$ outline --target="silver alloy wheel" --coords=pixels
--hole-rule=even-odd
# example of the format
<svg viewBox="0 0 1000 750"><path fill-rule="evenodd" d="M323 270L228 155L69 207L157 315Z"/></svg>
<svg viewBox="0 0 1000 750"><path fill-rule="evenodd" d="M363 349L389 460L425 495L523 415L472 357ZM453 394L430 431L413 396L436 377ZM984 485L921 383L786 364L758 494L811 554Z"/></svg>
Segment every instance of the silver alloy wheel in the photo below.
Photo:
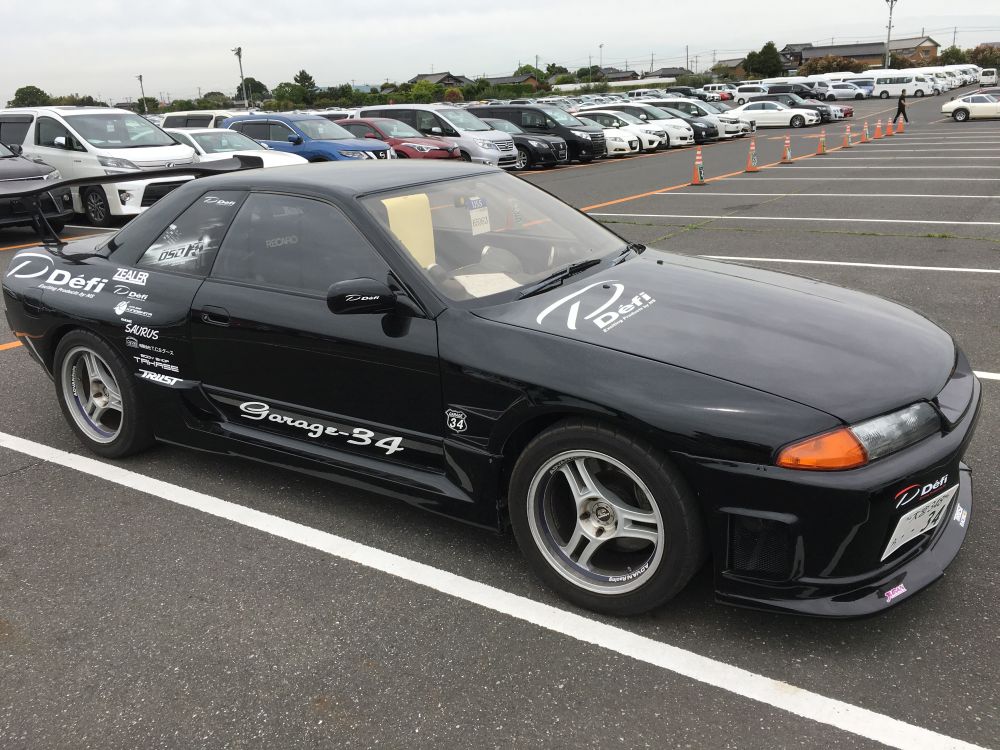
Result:
<svg viewBox="0 0 1000 750"><path fill-rule="evenodd" d="M121 432L124 414L120 387L110 368L101 356L85 346L77 346L70 350L63 359L60 373L63 396L74 421L90 440L104 444L113 442Z"/></svg>
<svg viewBox="0 0 1000 750"><path fill-rule="evenodd" d="M519 147L516 149L517 153L515 165L516 170L522 170L527 168L529 159L527 152L524 148Z"/></svg>
<svg viewBox="0 0 1000 750"><path fill-rule="evenodd" d="M101 193L93 189L87 192L87 214L89 219L95 223L103 222L107 219L108 211L106 201Z"/></svg>
<svg viewBox="0 0 1000 750"><path fill-rule="evenodd" d="M664 554L665 538L663 519L650 491L639 477L621 461L597 451L576 450L561 453L551 458L538 469L530 483L527 500L528 522L535 544L555 571L578 587L602 594L624 594L641 586L658 570Z"/></svg>

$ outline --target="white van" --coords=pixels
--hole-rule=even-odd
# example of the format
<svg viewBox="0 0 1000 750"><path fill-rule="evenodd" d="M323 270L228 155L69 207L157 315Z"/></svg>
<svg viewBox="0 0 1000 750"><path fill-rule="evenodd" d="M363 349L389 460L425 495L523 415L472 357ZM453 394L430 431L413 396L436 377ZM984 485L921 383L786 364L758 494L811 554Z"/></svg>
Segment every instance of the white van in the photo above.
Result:
<svg viewBox="0 0 1000 750"><path fill-rule="evenodd" d="M914 75L900 71L877 71L875 75L875 85L872 93L872 97L879 97L884 99L899 97L904 90L911 96L914 91Z"/></svg>
<svg viewBox="0 0 1000 750"><path fill-rule="evenodd" d="M998 84L998 72L997 68L987 68L982 70L980 77L980 84L983 86L992 86Z"/></svg>
<svg viewBox="0 0 1000 750"><path fill-rule="evenodd" d="M248 110L237 111L233 110L196 110L194 111L181 111L168 113L163 116L160 126L164 128L221 128L223 120L240 115L250 114Z"/></svg>
<svg viewBox="0 0 1000 750"><path fill-rule="evenodd" d="M127 110L97 107L54 106L0 110L0 127L17 137L25 155L42 161L59 170L65 180L119 174L126 176L149 170L184 166L194 162L194 152L191 147L178 144L172 137L144 118ZM73 188L74 211L85 214L90 222L97 226L109 226L113 216L137 215L189 178L161 178Z"/></svg>

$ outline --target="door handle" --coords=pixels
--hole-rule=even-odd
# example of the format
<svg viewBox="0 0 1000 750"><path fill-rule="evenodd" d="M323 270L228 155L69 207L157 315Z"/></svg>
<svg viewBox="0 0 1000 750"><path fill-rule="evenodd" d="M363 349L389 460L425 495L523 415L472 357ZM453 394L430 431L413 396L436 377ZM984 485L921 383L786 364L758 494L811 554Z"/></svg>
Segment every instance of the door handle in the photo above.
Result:
<svg viewBox="0 0 1000 750"><path fill-rule="evenodd" d="M223 308L212 306L204 306L200 313L200 317L203 322L207 324L219 326L229 326L230 322L230 315L228 311Z"/></svg>

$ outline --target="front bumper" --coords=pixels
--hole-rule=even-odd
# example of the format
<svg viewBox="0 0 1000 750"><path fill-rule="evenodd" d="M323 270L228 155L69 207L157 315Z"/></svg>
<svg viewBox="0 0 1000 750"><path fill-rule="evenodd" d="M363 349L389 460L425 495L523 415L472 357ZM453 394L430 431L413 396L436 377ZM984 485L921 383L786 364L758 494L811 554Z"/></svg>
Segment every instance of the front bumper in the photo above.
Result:
<svg viewBox="0 0 1000 750"><path fill-rule="evenodd" d="M121 216L134 216L140 213L170 192L191 179L187 177L180 178L162 178L149 180L133 181L102 185L112 215ZM78 213L83 213L82 200L77 208Z"/></svg>
<svg viewBox="0 0 1000 750"><path fill-rule="evenodd" d="M74 212L71 189L67 188L56 188L42 195L40 201L42 211L47 219L65 221L70 219ZM32 207L22 198L5 198L0 201L0 226L23 226L32 224ZM35 185L34 181L24 181L25 188Z"/></svg>
<svg viewBox="0 0 1000 750"><path fill-rule="evenodd" d="M960 390L967 406L947 431L859 469L842 472L808 472L682 456L678 461L687 467L692 486L699 487L709 521L715 572L716 597L720 602L754 608L825 617L852 617L874 614L907 599L937 579L956 556L968 530L973 505L971 473L961 460L974 431L980 407L980 385L971 372L961 367L937 400L941 409ZM953 490L938 524L894 548L888 545L904 516L944 495ZM940 478L942 487L908 503L900 491L909 487L933 487Z"/></svg>

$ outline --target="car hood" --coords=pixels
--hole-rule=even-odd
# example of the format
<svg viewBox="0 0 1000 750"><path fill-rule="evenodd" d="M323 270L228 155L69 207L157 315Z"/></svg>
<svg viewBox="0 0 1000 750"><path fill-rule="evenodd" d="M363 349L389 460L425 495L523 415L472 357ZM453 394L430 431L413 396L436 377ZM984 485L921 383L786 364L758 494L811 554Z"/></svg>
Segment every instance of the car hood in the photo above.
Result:
<svg viewBox="0 0 1000 750"><path fill-rule="evenodd" d="M796 276L652 250L641 255L536 296L476 311L481 317L619 351L728 380L817 408L849 423L879 415L920 400L933 398L946 385L957 356L951 336L912 310L880 298ZM623 361L622 380L615 388L628 383L627 362ZM581 350L579 365L585 372L586 352Z"/></svg>
<svg viewBox="0 0 1000 750"><path fill-rule="evenodd" d="M375 139L366 138L362 139L342 139L320 140L313 141L313 143L321 143L333 145L337 150L352 151L381 151L390 149L388 144L381 140Z"/></svg>
<svg viewBox="0 0 1000 750"><path fill-rule="evenodd" d="M11 180L37 179L53 171L52 167L43 163L39 163L23 157L14 157L0 158L0 181Z"/></svg>

